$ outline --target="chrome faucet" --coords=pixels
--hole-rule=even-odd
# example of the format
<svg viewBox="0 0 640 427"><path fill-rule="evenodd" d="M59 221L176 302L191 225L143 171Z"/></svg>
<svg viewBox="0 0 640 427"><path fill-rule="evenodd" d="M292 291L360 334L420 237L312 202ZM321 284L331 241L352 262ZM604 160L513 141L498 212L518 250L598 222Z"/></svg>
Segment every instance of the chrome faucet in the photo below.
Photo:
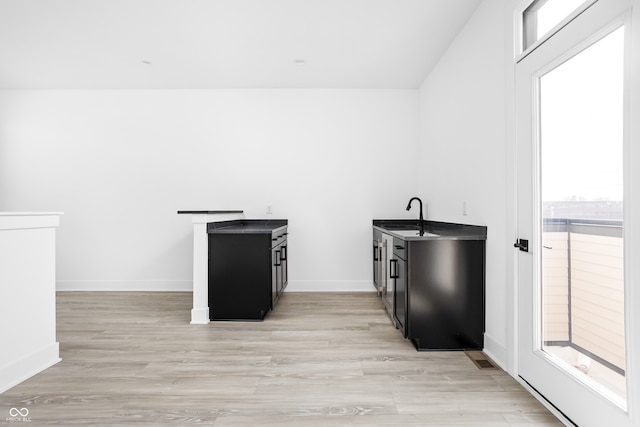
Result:
<svg viewBox="0 0 640 427"><path fill-rule="evenodd" d="M414 200L418 200L420 207L419 219L420 235L424 235L424 230L423 209L423 205L421 199L417 197L412 197L409 202L406 208L407 212L411 209L411 205Z"/></svg>

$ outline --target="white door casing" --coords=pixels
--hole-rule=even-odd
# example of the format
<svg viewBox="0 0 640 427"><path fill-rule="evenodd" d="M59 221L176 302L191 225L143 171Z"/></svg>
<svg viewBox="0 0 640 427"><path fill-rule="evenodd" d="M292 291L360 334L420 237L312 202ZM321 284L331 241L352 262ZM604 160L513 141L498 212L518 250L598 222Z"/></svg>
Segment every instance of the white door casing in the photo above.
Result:
<svg viewBox="0 0 640 427"><path fill-rule="evenodd" d="M638 377L638 316L635 308L639 306L639 292L632 279L640 277L640 272L632 254L639 253L637 244L640 227L634 221L633 212L639 212L640 174L634 165L640 165L639 121L640 73L639 13L640 4L633 0L598 0L563 28L520 59L515 68L516 197L516 237L529 240L529 252L518 251L516 263L516 325L515 372L570 419L581 426L640 426L640 412ZM627 404L625 409L595 392L578 379L562 370L539 348L541 341L539 329L540 315L539 291L536 285L540 281L541 215L537 209L540 180L538 165L540 161L538 126L540 114L538 104L540 98L538 83L541 76L607 35L622 25L625 29L625 56L624 202L625 271L626 351Z"/></svg>

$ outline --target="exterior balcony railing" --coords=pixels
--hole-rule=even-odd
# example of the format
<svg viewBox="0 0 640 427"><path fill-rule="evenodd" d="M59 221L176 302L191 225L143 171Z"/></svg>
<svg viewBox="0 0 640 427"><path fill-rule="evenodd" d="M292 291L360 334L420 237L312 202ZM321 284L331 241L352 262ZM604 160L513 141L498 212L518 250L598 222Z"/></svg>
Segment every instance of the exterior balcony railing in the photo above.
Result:
<svg viewBox="0 0 640 427"><path fill-rule="evenodd" d="M543 338L545 346L569 347L608 368L615 373L625 376L624 322L624 277L623 222L618 220L555 218L545 218L543 229L543 252L542 257L543 269Z"/></svg>

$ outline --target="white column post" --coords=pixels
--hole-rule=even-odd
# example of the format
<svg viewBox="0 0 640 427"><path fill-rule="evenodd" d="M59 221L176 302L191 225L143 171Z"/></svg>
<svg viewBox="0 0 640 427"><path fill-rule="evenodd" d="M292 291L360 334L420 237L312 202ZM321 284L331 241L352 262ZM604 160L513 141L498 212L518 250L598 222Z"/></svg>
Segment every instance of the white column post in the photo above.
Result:
<svg viewBox="0 0 640 427"><path fill-rule="evenodd" d="M193 307L191 311L191 324L209 324L208 286L208 244L207 223L231 220L235 220L244 218L243 213L220 213L218 214L210 212L196 213L192 213L193 233Z"/></svg>

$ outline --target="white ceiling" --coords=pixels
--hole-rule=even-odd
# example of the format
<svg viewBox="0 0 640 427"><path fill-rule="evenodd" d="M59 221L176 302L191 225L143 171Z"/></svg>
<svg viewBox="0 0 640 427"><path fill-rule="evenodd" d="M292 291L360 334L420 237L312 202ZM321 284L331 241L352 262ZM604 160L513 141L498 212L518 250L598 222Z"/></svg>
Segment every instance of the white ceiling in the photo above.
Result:
<svg viewBox="0 0 640 427"><path fill-rule="evenodd" d="M197 89L220 88L339 88L412 89L419 86L482 0L0 0L0 89ZM304 59L304 65L296 64L296 59Z"/></svg>

